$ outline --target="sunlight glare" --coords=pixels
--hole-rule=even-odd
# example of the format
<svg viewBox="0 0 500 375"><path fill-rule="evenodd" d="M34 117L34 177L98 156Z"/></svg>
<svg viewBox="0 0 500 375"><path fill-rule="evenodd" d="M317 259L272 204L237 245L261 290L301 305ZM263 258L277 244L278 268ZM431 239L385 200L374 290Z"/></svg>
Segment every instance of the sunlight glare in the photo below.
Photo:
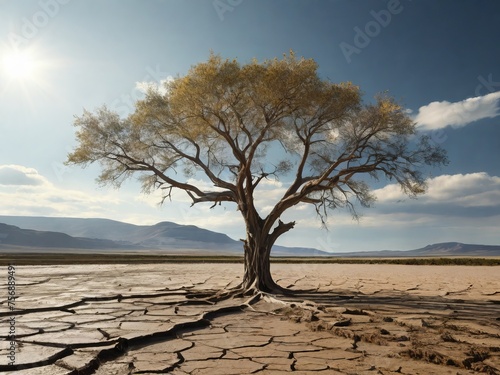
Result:
<svg viewBox="0 0 500 375"><path fill-rule="evenodd" d="M23 80L35 78L36 68L37 66L36 61L28 52L24 51L13 51L4 56L3 61L3 65L4 73L9 77L13 79L23 79Z"/></svg>

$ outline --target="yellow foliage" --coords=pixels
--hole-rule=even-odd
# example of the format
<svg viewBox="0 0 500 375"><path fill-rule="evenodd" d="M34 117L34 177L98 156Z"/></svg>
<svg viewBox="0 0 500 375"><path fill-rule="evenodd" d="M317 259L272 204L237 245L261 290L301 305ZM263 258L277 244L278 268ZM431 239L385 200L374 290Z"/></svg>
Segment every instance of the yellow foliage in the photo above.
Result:
<svg viewBox="0 0 500 375"><path fill-rule="evenodd" d="M85 111L76 121L79 146L68 158L68 162L83 165L97 161L104 167L99 181L117 184L135 172L149 172L141 179L145 190L168 184L207 199L200 190L167 175L181 169L187 177L202 171L218 187L232 192L223 196L223 200L238 200L230 194L243 196L242 189L245 184L248 196L264 177L288 173L297 165L296 180L288 194L317 203L313 196L320 196L323 205L338 206L347 199L341 190L333 191L341 183L363 202L369 202L368 190L351 178L356 173L383 174L398 181L410 194L421 194L423 181L417 172L406 166L423 160L427 163L441 163L445 155L424 142L421 151L411 153L408 147L408 136L415 133L415 125L401 106L386 94L378 95L374 104L363 105L359 88L350 82L336 84L321 78L315 60L298 57L291 51L282 57L261 61L254 59L246 64L211 53L207 61L192 66L186 75L171 80L165 90L149 89L145 98L137 102L135 112L124 120L104 107L93 113ZM270 145L279 145L291 160L278 160L271 163L266 158ZM311 191L299 193L298 189L307 187Z"/></svg>

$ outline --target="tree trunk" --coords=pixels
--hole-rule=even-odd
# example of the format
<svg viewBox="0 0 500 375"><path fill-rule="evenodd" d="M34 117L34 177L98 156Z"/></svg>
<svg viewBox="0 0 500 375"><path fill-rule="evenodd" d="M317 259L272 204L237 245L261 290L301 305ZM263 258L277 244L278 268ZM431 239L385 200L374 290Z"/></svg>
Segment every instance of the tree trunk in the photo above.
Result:
<svg viewBox="0 0 500 375"><path fill-rule="evenodd" d="M253 205L253 198L246 201L240 202L239 207L245 221L247 234L244 244L244 276L241 286L245 292L254 292L259 291L271 293L285 293L287 290L279 286L272 278L270 267L270 255L272 247L278 238L280 236L294 227L296 222L284 223L278 218L281 211L275 210L264 219L261 218ZM252 197L252 193L241 194L246 197Z"/></svg>
<svg viewBox="0 0 500 375"><path fill-rule="evenodd" d="M246 290L257 290L267 292L279 292L283 289L277 285L273 279L270 270L270 254L271 248L267 247L266 241L261 241L264 242L260 244L253 241L246 240L244 247L245 255L245 266L243 282L243 288Z"/></svg>
<svg viewBox="0 0 500 375"><path fill-rule="evenodd" d="M264 222L260 221L258 225L253 225L247 222L247 238L244 242L244 276L242 286L245 291L254 290L272 293L283 293L287 291L280 286L273 280L270 269L270 255L272 247L279 236L295 226L295 222L285 224L278 219L279 223L270 234Z"/></svg>

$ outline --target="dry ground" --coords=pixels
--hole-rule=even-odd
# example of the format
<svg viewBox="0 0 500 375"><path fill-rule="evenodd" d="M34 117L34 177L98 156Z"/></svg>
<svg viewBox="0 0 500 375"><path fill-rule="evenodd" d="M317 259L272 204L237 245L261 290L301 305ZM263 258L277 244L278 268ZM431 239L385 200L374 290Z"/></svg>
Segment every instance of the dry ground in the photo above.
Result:
<svg viewBox="0 0 500 375"><path fill-rule="evenodd" d="M284 374L288 372L330 374L500 374L500 269L496 267L311 264L273 265L273 274L281 285L297 291L296 295L278 298L266 297L255 303L247 298L231 299L215 303L201 298L193 298L197 291L214 290L235 286L243 272L241 264L141 264L143 265L19 266L16 270L16 311L10 312L7 307L7 267L3 268L5 280L0 289L0 372L25 375L38 374L193 374ZM7 337L12 315L15 319L17 342L14 366L9 366Z"/></svg>

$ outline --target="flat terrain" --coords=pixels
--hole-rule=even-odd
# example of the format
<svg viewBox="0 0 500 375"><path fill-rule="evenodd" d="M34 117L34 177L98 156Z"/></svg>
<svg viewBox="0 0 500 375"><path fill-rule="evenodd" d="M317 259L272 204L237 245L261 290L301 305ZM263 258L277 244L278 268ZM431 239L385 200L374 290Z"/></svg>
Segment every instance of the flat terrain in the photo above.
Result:
<svg viewBox="0 0 500 375"><path fill-rule="evenodd" d="M6 266L12 263L19 265L51 265L118 264L189 263L243 263L243 256L214 255L198 254L194 253L190 255L182 254L174 254L155 251L148 252L124 251L109 250L104 252L100 251L85 251L68 253L68 249L50 249L49 253L47 249L39 248L35 253L32 248L18 248L14 251L10 248L6 251L0 252L0 266ZM355 264L393 264L416 265L465 265L500 266L500 256L478 257L451 256L441 257L360 257L286 257L271 257L272 263L294 263L298 264L311 263L316 264L320 263Z"/></svg>
<svg viewBox="0 0 500 375"><path fill-rule="evenodd" d="M307 374L500 374L500 268L493 266L426 266L359 264L273 264L272 271L279 284L296 292L292 295L276 298L265 296L257 302L249 297L227 299L215 303L205 293L237 285L243 272L243 265L206 263L186 264L132 264L15 266L15 311L8 311L7 267L2 267L4 280L0 292L0 372L25 375L38 374L189 374L283 374L288 373ZM9 365L9 330L14 330L17 340L14 365Z"/></svg>

